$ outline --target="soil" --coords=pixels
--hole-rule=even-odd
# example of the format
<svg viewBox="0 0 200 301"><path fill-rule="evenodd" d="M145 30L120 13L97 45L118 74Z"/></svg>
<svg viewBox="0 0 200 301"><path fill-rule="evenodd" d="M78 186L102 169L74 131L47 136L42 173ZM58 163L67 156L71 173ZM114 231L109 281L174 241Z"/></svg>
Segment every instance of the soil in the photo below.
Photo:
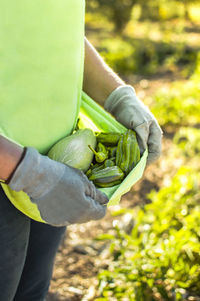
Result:
<svg viewBox="0 0 200 301"><path fill-rule="evenodd" d="M119 206L113 206L108 209L106 217L100 221L92 222L80 225L73 225L69 226L65 236L56 257L55 265L48 296L46 301L85 301L94 300L98 295L98 284L97 275L101 269L106 269L109 264L109 252L108 250L109 242L103 241L99 241L95 239L98 235L105 233L112 233L113 225L117 220L125 226L129 226L122 216L112 216L112 212L116 210ZM172 144L173 133L164 132L162 157L155 163L146 168L143 178L133 187L130 192L123 196L120 203L120 208L133 208L137 205L142 206L149 202L147 195L152 189L159 190L159 188L167 184L181 164L181 162L177 160L176 164L170 162L169 154ZM158 88L168 86L173 79L168 73L160 79L129 79L129 83L133 82L139 96L144 98L153 94Z"/></svg>

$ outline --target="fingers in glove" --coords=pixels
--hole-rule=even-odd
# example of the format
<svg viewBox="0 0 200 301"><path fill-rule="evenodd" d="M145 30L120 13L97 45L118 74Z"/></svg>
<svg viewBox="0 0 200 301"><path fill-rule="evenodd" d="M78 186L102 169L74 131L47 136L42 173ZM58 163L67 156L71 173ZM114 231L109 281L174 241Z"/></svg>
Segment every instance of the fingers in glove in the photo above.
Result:
<svg viewBox="0 0 200 301"><path fill-rule="evenodd" d="M94 199L98 202L100 203L98 204L105 205L109 202L109 200L106 194L97 189L96 190L96 199Z"/></svg>
<svg viewBox="0 0 200 301"><path fill-rule="evenodd" d="M87 179L86 178L85 185L85 192L86 196L88 196L92 198L92 199L96 199L96 188L92 181L90 181Z"/></svg>
<svg viewBox="0 0 200 301"><path fill-rule="evenodd" d="M159 158L161 154L162 140L162 138L163 134L161 129L156 123L152 123L152 124L150 127L150 131L149 138L147 143L148 147L148 156L147 163L149 164L153 162Z"/></svg>
<svg viewBox="0 0 200 301"><path fill-rule="evenodd" d="M94 200L89 197L88 196L88 200L90 203L90 207L88 211L87 215L90 216L91 220L98 220L104 217L106 213L107 207L98 203L98 202Z"/></svg>
<svg viewBox="0 0 200 301"><path fill-rule="evenodd" d="M98 202L99 204L104 205L108 203L109 201L109 200L105 193L102 192L96 188L92 181L87 181L87 185L85 187L86 191L85 189L85 194L92 199Z"/></svg>
<svg viewBox="0 0 200 301"><path fill-rule="evenodd" d="M141 124L135 128L134 129L136 133L137 137L138 144L142 155L144 151L145 151L147 147L147 143L149 135L149 126L148 122L145 122Z"/></svg>

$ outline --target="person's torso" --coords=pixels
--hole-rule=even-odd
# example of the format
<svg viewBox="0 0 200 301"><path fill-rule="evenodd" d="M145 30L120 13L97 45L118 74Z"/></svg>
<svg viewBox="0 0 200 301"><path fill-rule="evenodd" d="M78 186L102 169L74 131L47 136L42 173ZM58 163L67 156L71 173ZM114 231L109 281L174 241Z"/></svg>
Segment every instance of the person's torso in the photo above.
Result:
<svg viewBox="0 0 200 301"><path fill-rule="evenodd" d="M0 114L0 133L22 145L35 147L42 153L46 153L51 146L61 138L71 133L75 124L79 109L82 85L84 53L84 14L85 4L83 0L26 0L14 1L10 0L4 1L0 0Z"/></svg>

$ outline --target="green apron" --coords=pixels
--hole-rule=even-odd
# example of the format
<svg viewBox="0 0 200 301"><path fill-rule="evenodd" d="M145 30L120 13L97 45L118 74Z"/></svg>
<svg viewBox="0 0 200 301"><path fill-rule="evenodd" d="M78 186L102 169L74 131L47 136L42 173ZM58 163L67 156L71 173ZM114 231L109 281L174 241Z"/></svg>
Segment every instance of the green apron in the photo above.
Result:
<svg viewBox="0 0 200 301"><path fill-rule="evenodd" d="M96 131L108 131L125 132L125 128L100 106L93 101L89 96L82 92L83 69L84 59L84 13L85 5L83 0L34 0L6 1L0 0L0 109L0 134L21 145L35 147L40 153L45 154L55 142L68 135L73 131L79 113L82 127L88 127ZM141 178L146 164L147 150L137 165L120 185L102 189L110 199L109 205L118 204L122 195L128 191ZM37 207L24 192L13 192L7 185L2 184L3 189L14 206L26 215L35 220L45 223Z"/></svg>
<svg viewBox="0 0 200 301"><path fill-rule="evenodd" d="M17 1L9 0L5 1L0 0L0 119L0 134L23 146L31 146L37 149L40 153L45 154L55 142L72 132L75 126L80 107L83 75L84 55L84 26L85 4L84 0L23 0ZM2 186L7 196L17 208L33 219L44 222L41 218L36 206L24 192L14 192L8 186L3 184Z"/></svg>

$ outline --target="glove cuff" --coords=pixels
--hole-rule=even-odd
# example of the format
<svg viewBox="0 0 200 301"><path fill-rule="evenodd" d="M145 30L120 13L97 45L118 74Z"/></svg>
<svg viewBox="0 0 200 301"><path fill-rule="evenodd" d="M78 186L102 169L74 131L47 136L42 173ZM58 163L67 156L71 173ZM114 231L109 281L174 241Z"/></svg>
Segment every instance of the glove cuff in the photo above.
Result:
<svg viewBox="0 0 200 301"><path fill-rule="evenodd" d="M24 158L26 153L27 149L25 146L24 149L20 159L14 169L10 175L4 183L8 185L10 182L16 170Z"/></svg>
<svg viewBox="0 0 200 301"><path fill-rule="evenodd" d="M116 106L118 106L121 101L123 101L124 97L125 99L127 95L133 95L134 97L136 96L135 89L130 85L124 85L118 87L114 90L111 93L105 101L104 104L104 109L110 113L112 114L114 111Z"/></svg>
<svg viewBox="0 0 200 301"><path fill-rule="evenodd" d="M30 196L34 198L38 197L48 192L59 180L62 175L63 175L65 166L62 164L51 159L46 156L41 155L37 150L29 146L26 150L24 157L20 164L17 167L9 183L10 188L16 191L22 190Z"/></svg>
<svg viewBox="0 0 200 301"><path fill-rule="evenodd" d="M18 165L13 174L8 184L9 184L10 188L16 191L18 191L22 190L29 185L29 181L33 180L35 171L37 170L39 164L38 160L38 156L39 154L37 150L33 148L27 148L23 159ZM34 165L34 171L33 169L32 171L33 167Z"/></svg>

